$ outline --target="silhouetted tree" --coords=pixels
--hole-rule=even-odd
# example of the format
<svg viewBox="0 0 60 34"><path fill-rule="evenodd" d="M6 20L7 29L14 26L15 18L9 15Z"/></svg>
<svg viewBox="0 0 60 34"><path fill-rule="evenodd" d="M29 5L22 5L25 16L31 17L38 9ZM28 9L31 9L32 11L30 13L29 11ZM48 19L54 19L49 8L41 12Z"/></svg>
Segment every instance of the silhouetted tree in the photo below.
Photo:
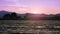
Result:
<svg viewBox="0 0 60 34"><path fill-rule="evenodd" d="M11 15L11 19L17 19L17 14L16 13L12 13Z"/></svg>
<svg viewBox="0 0 60 34"><path fill-rule="evenodd" d="M10 19L10 14L5 14L3 17L3 19Z"/></svg>

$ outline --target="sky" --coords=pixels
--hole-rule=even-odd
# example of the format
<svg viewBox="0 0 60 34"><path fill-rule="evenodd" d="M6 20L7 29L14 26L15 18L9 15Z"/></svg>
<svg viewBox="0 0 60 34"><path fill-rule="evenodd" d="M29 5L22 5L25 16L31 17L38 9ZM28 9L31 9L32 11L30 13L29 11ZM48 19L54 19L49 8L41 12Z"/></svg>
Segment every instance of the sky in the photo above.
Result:
<svg viewBox="0 0 60 34"><path fill-rule="evenodd" d="M55 14L60 13L60 0L0 0L0 10L5 10L11 12L15 12L21 14L27 13L40 14Z"/></svg>

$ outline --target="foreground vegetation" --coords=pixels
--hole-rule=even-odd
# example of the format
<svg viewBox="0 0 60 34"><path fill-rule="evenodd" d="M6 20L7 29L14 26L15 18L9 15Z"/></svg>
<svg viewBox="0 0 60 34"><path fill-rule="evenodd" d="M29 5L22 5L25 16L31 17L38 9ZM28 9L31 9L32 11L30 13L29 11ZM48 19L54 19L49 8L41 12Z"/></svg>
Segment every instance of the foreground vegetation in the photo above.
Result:
<svg viewBox="0 0 60 34"><path fill-rule="evenodd" d="M4 33L2 32L4 32L8 34L11 33L9 34L14 33L16 34L21 32L24 33L36 33L34 34L38 33L43 34L41 33L47 34L48 31L48 34L55 33L59 33L60 34L59 31L60 33L60 20L0 20L0 32ZM57 29L53 28L53 26L59 26L59 28ZM51 32L50 33L50 31L51 31Z"/></svg>

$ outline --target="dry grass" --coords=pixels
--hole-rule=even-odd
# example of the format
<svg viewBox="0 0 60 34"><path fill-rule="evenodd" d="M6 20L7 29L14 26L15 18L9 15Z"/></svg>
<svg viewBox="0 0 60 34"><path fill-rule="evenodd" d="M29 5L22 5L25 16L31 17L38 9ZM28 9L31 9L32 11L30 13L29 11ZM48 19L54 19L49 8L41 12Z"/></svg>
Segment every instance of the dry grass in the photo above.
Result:
<svg viewBox="0 0 60 34"><path fill-rule="evenodd" d="M1 31L5 30L3 31L10 32L24 32L22 33L26 32L30 33L28 32L33 33L38 33L43 34L41 33L45 34L51 34L57 32L55 33L59 33L59 31L55 32L57 31L54 32L49 30L51 29L38 29L38 27L35 31L34 27L35 29L35 26L49 26L47 25L52 26L60 26L60 20L0 20L0 31ZM22 31L22 30L23 30L24 31ZM48 32L49 33L47 33L47 32ZM1 29L2 29L2 30L1 30Z"/></svg>

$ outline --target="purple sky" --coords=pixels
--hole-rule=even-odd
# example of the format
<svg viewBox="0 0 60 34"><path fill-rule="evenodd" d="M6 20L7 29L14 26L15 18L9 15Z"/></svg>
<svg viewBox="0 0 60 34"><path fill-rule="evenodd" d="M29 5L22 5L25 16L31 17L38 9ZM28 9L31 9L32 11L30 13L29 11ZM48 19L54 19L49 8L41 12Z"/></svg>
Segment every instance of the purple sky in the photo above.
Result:
<svg viewBox="0 0 60 34"><path fill-rule="evenodd" d="M0 10L5 10L18 13L34 13L39 14L43 13L48 14L53 14L60 13L60 0L0 0Z"/></svg>

